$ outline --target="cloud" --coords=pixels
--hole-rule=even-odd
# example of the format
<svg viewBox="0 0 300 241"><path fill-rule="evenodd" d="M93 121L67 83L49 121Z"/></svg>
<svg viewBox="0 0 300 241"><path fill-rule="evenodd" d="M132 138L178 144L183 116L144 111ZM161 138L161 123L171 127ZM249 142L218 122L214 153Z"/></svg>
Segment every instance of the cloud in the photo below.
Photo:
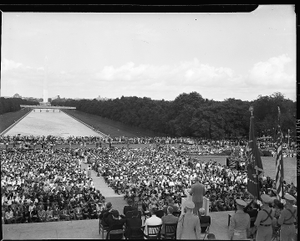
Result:
<svg viewBox="0 0 300 241"><path fill-rule="evenodd" d="M4 58L1 63L1 67L2 71L7 71L20 68L23 68L23 65L21 63L15 62L11 60L6 59Z"/></svg>
<svg viewBox="0 0 300 241"><path fill-rule="evenodd" d="M180 86L185 85L193 86L198 85L213 86L216 82L223 81L227 81L233 77L234 73L230 68L226 68L222 67L218 68L207 64L201 64L196 58L192 61L182 62L178 64L174 65L166 65L160 66L140 64L141 65L136 65L132 62L127 63L121 66L116 68L112 66L106 66L100 71L96 74L96 78L100 80L111 81L132 81L136 83L143 81L143 83L148 80L149 85L155 82L159 83L164 82L173 85Z"/></svg>
<svg viewBox="0 0 300 241"><path fill-rule="evenodd" d="M223 100L226 98L239 98L245 100L253 100L259 95L269 95L278 91L284 94L288 94L288 98L295 99L295 76L287 73L288 67L291 63L291 59L285 55L271 58L264 62L259 62L252 66L248 73L243 75L236 73L232 68L221 66L215 66L205 63L201 63L197 58L187 61L183 61L172 65L167 64L163 65L137 64L131 61L119 66L106 66L96 71L79 70L73 71L60 70L56 71L53 69L47 73L49 97L59 94L63 97L72 98L76 97L87 98L94 98L100 95L104 97L113 98L124 96L130 96L149 97L155 99L159 99L174 100L180 93L196 91L206 98L217 100ZM3 59L2 64L2 86L3 94L10 96L16 93L27 96L41 97L45 72L43 67L38 68L34 68L12 60Z"/></svg>
<svg viewBox="0 0 300 241"><path fill-rule="evenodd" d="M292 59L286 55L282 55L275 57L273 57L264 62L258 62L250 69L249 73L249 77L247 81L248 85L254 85L267 86L271 88L274 87L285 87L283 86L289 87L295 83L295 75L287 73L286 69L288 64L292 62Z"/></svg>

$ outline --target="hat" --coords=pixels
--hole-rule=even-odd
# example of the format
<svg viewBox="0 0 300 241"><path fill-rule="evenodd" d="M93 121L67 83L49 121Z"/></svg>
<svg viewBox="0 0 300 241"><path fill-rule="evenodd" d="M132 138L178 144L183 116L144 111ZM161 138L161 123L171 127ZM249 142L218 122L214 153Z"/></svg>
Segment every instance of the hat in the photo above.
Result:
<svg viewBox="0 0 300 241"><path fill-rule="evenodd" d="M284 199L287 199L285 200L292 202L297 200L291 195L287 193L284 195Z"/></svg>
<svg viewBox="0 0 300 241"><path fill-rule="evenodd" d="M185 203L185 207L190 209L194 209L195 205L192 201L188 201Z"/></svg>
<svg viewBox="0 0 300 241"><path fill-rule="evenodd" d="M271 203L272 201L271 197L270 196L266 194L262 194L261 197L262 202L267 203Z"/></svg>
<svg viewBox="0 0 300 241"><path fill-rule="evenodd" d="M246 207L247 205L247 203L241 199L236 199L235 202L236 200L236 204L242 207Z"/></svg>

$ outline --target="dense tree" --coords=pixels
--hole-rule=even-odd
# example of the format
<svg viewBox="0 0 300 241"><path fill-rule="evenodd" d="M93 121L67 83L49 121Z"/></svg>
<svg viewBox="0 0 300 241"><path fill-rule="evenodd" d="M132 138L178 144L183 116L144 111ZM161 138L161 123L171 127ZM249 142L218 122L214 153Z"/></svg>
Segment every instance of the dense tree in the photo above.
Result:
<svg viewBox="0 0 300 241"><path fill-rule="evenodd" d="M8 98L0 97L0 114L4 114L4 113L17 111L21 109L20 105L37 105L40 104L36 101L29 100L25 100L20 98Z"/></svg>
<svg viewBox="0 0 300 241"><path fill-rule="evenodd" d="M249 109L250 105L254 107L254 112L257 135L274 135L277 124L279 105L281 112L281 124L284 134L289 130L291 135L295 135L296 103L284 97L281 93L275 93L270 96L260 96L255 100L251 102L230 98L223 101L217 101L205 99L197 92L179 94L174 101L154 100L145 97L139 98L135 96L112 99L75 100L62 98L53 100L50 104L55 105L75 106L79 111L81 111L97 115L133 126L145 128L155 132L164 133L169 136L185 136L214 139L227 138L248 138L249 132L250 114Z"/></svg>

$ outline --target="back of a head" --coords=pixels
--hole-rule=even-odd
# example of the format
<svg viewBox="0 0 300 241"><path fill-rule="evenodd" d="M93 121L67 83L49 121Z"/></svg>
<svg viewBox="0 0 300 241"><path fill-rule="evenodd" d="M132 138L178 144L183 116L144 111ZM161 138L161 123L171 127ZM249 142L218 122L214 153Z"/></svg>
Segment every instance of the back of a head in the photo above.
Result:
<svg viewBox="0 0 300 241"><path fill-rule="evenodd" d="M119 218L119 214L118 210L113 210L112 212L112 216L115 218Z"/></svg>
<svg viewBox="0 0 300 241"><path fill-rule="evenodd" d="M199 212L201 216L205 216L205 209L204 208L201 208L200 207Z"/></svg>
<svg viewBox="0 0 300 241"><path fill-rule="evenodd" d="M167 213L172 214L173 214L174 210L172 206L168 206L167 209Z"/></svg>
<svg viewBox="0 0 300 241"><path fill-rule="evenodd" d="M209 233L207 236L207 239L210 240L216 240L216 238L214 234L213 233Z"/></svg>
<svg viewBox="0 0 300 241"><path fill-rule="evenodd" d="M109 201L106 205L107 210L108 209L111 209L112 207L111 201L110 203Z"/></svg>
<svg viewBox="0 0 300 241"><path fill-rule="evenodd" d="M133 203L133 201L130 197L127 202L130 207Z"/></svg>
<svg viewBox="0 0 300 241"><path fill-rule="evenodd" d="M155 214L158 210L159 209L155 206L151 208L151 214Z"/></svg>
<svg viewBox="0 0 300 241"><path fill-rule="evenodd" d="M171 197L168 198L168 203L171 204L175 203L174 202L173 198Z"/></svg>

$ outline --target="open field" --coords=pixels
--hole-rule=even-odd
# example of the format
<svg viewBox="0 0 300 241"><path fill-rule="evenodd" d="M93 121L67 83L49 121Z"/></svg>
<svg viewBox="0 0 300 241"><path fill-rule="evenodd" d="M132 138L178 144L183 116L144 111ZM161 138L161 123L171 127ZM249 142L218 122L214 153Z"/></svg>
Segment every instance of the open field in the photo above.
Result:
<svg viewBox="0 0 300 241"><path fill-rule="evenodd" d="M15 112L10 112L0 115L0 133L2 132L10 126L16 121L20 119L20 118L32 110L30 109L26 108Z"/></svg>
<svg viewBox="0 0 300 241"><path fill-rule="evenodd" d="M112 137L126 136L129 137L139 137L148 136L152 137L157 136L161 136L161 134L154 133L150 131L142 129L142 128L133 127L123 124L119 122L115 121L96 115L86 113L78 111L79 110L64 110L66 113L84 122L98 130Z"/></svg>
<svg viewBox="0 0 300 241"><path fill-rule="evenodd" d="M283 159L284 163L284 179L287 183L291 183L292 182L297 186L297 175L296 169L297 165L297 161L296 157L293 158L289 157ZM260 158L262 158L262 162L265 173L265 176L268 176L272 178L270 179L275 179L275 158L271 157L266 157L264 156ZM226 162L226 156L201 156L197 158L204 161L208 161L211 159L216 161L221 164L225 164Z"/></svg>

